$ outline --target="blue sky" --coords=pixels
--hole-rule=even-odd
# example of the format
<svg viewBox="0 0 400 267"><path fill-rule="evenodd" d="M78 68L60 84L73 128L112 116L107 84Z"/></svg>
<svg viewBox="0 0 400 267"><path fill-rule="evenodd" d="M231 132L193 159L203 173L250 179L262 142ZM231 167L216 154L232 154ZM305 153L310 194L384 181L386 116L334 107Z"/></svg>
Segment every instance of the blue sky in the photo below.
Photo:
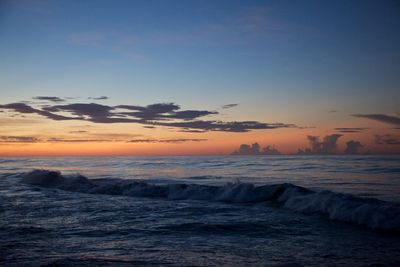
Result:
<svg viewBox="0 0 400 267"><path fill-rule="evenodd" d="M164 102L176 102L186 108L218 109L222 104L241 103L229 116L236 120L261 120L284 121L301 125L346 121L349 113L395 114L399 111L400 59L400 6L398 1L108 1L1 1L0 8L0 88L2 103L22 101L40 95L66 97L109 96L108 103L115 105L127 102L140 105ZM319 113L335 110L343 112L342 117L328 119Z"/></svg>

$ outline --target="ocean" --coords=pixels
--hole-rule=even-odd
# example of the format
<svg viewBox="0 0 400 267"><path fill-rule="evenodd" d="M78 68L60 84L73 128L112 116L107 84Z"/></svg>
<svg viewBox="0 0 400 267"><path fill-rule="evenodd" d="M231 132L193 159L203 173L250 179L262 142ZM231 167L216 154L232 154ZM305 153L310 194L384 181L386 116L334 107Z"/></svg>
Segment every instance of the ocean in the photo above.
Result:
<svg viewBox="0 0 400 267"><path fill-rule="evenodd" d="M0 266L400 266L400 156L219 156L183 157L70 157L0 158Z"/></svg>

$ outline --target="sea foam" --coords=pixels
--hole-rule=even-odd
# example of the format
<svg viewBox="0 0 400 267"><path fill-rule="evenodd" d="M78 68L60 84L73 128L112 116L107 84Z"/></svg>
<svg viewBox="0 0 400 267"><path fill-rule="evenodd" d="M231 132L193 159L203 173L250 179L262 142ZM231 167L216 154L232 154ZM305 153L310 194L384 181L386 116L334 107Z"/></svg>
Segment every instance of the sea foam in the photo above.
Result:
<svg viewBox="0 0 400 267"><path fill-rule="evenodd" d="M119 195L137 197L162 198L173 200L193 200L216 201L236 203L248 203L275 202L289 209L308 214L319 214L326 215L331 219L361 225L374 229L392 230L400 233L400 205L393 203L371 198L363 198L348 194L338 193L326 190L317 192L303 187L288 183L258 186L247 183L229 183L223 186L218 186L191 184L167 184L159 185L138 181L115 179L105 179L91 180L81 175L62 175L59 171L37 170L22 174L22 182L27 184L76 192L95 194Z"/></svg>

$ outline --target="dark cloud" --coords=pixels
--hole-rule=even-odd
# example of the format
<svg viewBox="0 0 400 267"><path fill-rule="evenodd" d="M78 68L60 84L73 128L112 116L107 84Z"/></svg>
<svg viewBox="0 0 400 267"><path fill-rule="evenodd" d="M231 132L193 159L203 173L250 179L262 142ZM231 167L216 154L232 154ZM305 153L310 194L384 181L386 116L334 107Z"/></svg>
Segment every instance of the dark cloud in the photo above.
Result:
<svg viewBox="0 0 400 267"><path fill-rule="evenodd" d="M356 133L364 131L370 128L350 128L352 127L348 128L347 127L345 128L335 128L334 130L338 131L342 133Z"/></svg>
<svg viewBox="0 0 400 267"><path fill-rule="evenodd" d="M157 139L135 139L127 141L127 143L154 143L158 141Z"/></svg>
<svg viewBox="0 0 400 267"><path fill-rule="evenodd" d="M65 100L61 98L52 96L36 96L38 97L33 97L33 99L40 100L42 100L54 102L64 102Z"/></svg>
<svg viewBox="0 0 400 267"><path fill-rule="evenodd" d="M70 131L69 133L88 133L88 131L82 130L78 130L74 131Z"/></svg>
<svg viewBox="0 0 400 267"><path fill-rule="evenodd" d="M38 137L26 136L0 136L0 143L35 143L40 142L40 139L36 138Z"/></svg>
<svg viewBox="0 0 400 267"><path fill-rule="evenodd" d="M227 109L235 107L239 105L238 103L235 103L231 104L227 104L222 106L222 109Z"/></svg>
<svg viewBox="0 0 400 267"><path fill-rule="evenodd" d="M366 118L368 119L377 121L394 125L399 126L400 124L400 117L393 116L389 115L381 114L354 114L351 116L362 118Z"/></svg>
<svg viewBox="0 0 400 267"><path fill-rule="evenodd" d="M324 137L322 141L321 142L318 136L307 136L307 138L309 142L310 147L303 150L301 149L298 150L298 154L315 155L335 154L337 149L337 143L338 139L343 135L340 134L331 134L333 135L328 135Z"/></svg>
<svg viewBox="0 0 400 267"><path fill-rule="evenodd" d="M127 138L132 138L136 135L128 134L93 134L93 137L91 134L91 138L78 139L58 137L54 137L48 138L40 137L40 138L32 136L0 136L0 143L74 143L97 142L126 142ZM172 140L160 140L160 142L182 142L186 140L181 139L174 139ZM192 139L192 141L201 140L199 139Z"/></svg>
<svg viewBox="0 0 400 267"><path fill-rule="evenodd" d="M110 98L106 96L101 96L99 97L88 97L88 99L97 100L105 100Z"/></svg>
<svg viewBox="0 0 400 267"><path fill-rule="evenodd" d="M102 142L115 141L111 139L80 139L58 138L41 138L29 136L0 136L0 143L72 143L93 142Z"/></svg>
<svg viewBox="0 0 400 267"><path fill-rule="evenodd" d="M41 115L53 120L80 120L98 123L137 123L146 125L148 128L158 126L181 128L185 131L215 131L238 132L247 132L253 130L270 129L296 127L292 124L276 123L266 123L255 121L235 121L229 122L213 120L204 120L199 118L219 113L215 111L199 110L181 110L179 105L172 103L161 103L144 106L122 105L114 106L110 106L94 103L74 103L63 105L56 105L41 107L41 109L33 107L23 103L11 103L13 104L0 105L0 109L9 109L19 113L29 113ZM64 114L70 114L69 116Z"/></svg>
<svg viewBox="0 0 400 267"><path fill-rule="evenodd" d="M209 111L201 110L203 111L190 110L187 110L183 111L178 111L166 116L168 118L176 119L191 120L201 117L209 115L219 114L215 111Z"/></svg>
<svg viewBox="0 0 400 267"><path fill-rule="evenodd" d="M99 104L95 103L73 103L75 104L59 105L45 107L42 109L48 112L68 112L78 117L73 118L76 120L83 120L92 122L97 123L122 123L137 122L141 122L141 120L129 118L125 118L125 114L113 113L114 107Z"/></svg>
<svg viewBox="0 0 400 267"><path fill-rule="evenodd" d="M60 115L54 114L45 110L36 109L26 104L22 103L10 103L12 104L0 105L0 109L9 109L14 111L15 112L26 114L36 114L47 117L48 118L54 120L75 120L80 118L68 117L67 117Z"/></svg>
<svg viewBox="0 0 400 267"><path fill-rule="evenodd" d="M119 105L114 108L120 108L129 110L133 110L140 111L151 114L159 114L172 112L180 109L180 106L173 103L155 103L157 104L153 104L145 106L146 107L131 105Z"/></svg>
<svg viewBox="0 0 400 267"><path fill-rule="evenodd" d="M116 108L130 110L135 112L121 112L121 114L127 115L141 119L146 120L170 120L174 119L191 120L209 115L219 114L215 111L197 110L179 110L180 108L179 106L173 103L160 103L156 104L145 106L147 107L136 106L122 105L116 106Z"/></svg>
<svg viewBox="0 0 400 267"><path fill-rule="evenodd" d="M330 110L327 112L331 113L335 113L339 111L335 110Z"/></svg>
<svg viewBox="0 0 400 267"><path fill-rule="evenodd" d="M344 152L346 154L360 154L360 151L359 151L363 146L359 141L351 140L347 142L346 143L346 148Z"/></svg>
<svg viewBox="0 0 400 267"><path fill-rule="evenodd" d="M175 143L192 142L196 142L207 141L207 139L193 139L180 138L176 139L135 139L127 141L129 143Z"/></svg>
<svg viewBox="0 0 400 267"><path fill-rule="evenodd" d="M112 116L111 111L114 108L107 106L103 105L94 103L77 103L75 104L59 105L44 107L43 110L50 112L69 112L73 114L74 115L79 116L79 118L83 118L84 116L88 116L92 119L95 120L98 118L104 118Z"/></svg>
<svg viewBox="0 0 400 267"><path fill-rule="evenodd" d="M245 144L241 144L238 150L236 150L230 155L280 155L281 153L273 146L267 146L262 149L258 143L255 143L251 145Z"/></svg>
<svg viewBox="0 0 400 267"><path fill-rule="evenodd" d="M384 145L382 144L389 145L400 145L400 140L399 136L392 135L388 134L384 135L375 135L375 143L379 145Z"/></svg>
<svg viewBox="0 0 400 267"><path fill-rule="evenodd" d="M290 124L276 123L263 123L255 121L228 122L218 121L211 121L195 120L197 121L181 122L167 122L169 123L158 122L157 125L178 127L181 128L187 128L204 130L209 131L215 131L236 132L247 132L252 130L269 129L284 128L293 127L295 126Z"/></svg>
<svg viewBox="0 0 400 267"><path fill-rule="evenodd" d="M180 132L191 133L204 133L208 131L204 130L199 130L189 129L190 128L186 129L180 130Z"/></svg>
<svg viewBox="0 0 400 267"><path fill-rule="evenodd" d="M109 142L114 140L108 139L75 139L57 138L50 138L46 140L45 141L45 142L50 143L77 143L94 142Z"/></svg>

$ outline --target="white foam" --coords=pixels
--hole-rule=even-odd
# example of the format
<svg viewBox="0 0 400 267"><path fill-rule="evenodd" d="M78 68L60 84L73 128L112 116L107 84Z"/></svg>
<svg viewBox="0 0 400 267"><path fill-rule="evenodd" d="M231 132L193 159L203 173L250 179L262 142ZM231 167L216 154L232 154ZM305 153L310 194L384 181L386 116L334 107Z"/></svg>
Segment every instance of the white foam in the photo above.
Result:
<svg viewBox="0 0 400 267"><path fill-rule="evenodd" d="M258 186L247 183L229 183L223 186L215 186L191 184L169 184L159 185L136 181L112 179L90 180L81 175L63 176L59 171L35 170L23 175L22 181L28 184L94 194L100 194L121 195L139 197L164 198L174 200L183 199L217 201L240 203L253 203L271 201L281 203L285 208L304 213L326 214L330 219L362 225L375 229L382 229L400 231L400 207L396 204L375 199L362 198L351 195L325 191L315 192L311 190L288 183L272 185Z"/></svg>

